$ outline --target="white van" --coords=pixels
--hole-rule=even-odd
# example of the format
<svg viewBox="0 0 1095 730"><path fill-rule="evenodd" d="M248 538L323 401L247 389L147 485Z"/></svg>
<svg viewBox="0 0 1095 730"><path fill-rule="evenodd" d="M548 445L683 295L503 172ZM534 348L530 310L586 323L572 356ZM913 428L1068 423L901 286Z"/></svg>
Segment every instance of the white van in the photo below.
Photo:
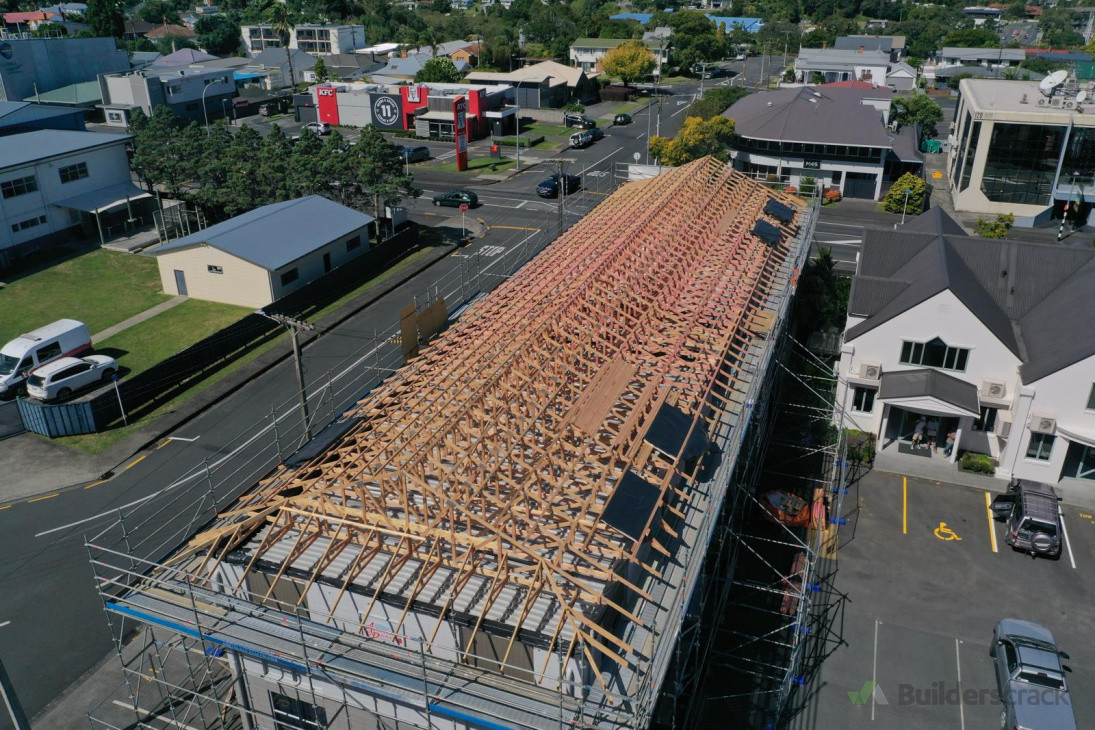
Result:
<svg viewBox="0 0 1095 730"><path fill-rule="evenodd" d="M0 396L12 395L21 388L30 371L39 366L63 356L77 356L91 349L90 334L85 324L71 319L62 319L30 332L19 336L0 348Z"/></svg>

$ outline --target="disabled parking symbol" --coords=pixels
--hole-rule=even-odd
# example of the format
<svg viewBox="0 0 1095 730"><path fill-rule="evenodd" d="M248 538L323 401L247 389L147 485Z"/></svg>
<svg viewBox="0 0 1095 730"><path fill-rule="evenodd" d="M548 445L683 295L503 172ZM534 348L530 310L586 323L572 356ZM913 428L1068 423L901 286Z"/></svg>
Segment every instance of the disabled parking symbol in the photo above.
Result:
<svg viewBox="0 0 1095 730"><path fill-rule="evenodd" d="M941 521L938 527L934 529L933 534L939 539L945 541L961 541L962 538L955 533L952 529L948 527L946 523Z"/></svg>

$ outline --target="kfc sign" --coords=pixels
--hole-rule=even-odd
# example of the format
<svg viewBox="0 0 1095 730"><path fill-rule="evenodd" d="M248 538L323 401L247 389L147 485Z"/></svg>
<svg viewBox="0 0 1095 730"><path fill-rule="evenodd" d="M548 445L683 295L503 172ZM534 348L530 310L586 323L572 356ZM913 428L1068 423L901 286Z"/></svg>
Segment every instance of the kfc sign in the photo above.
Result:
<svg viewBox="0 0 1095 730"><path fill-rule="evenodd" d="M335 95L336 91L333 87L318 87L317 92L318 96L323 97L331 97Z"/></svg>
<svg viewBox="0 0 1095 730"><path fill-rule="evenodd" d="M420 87L416 86L412 86L407 89L407 101L414 104L420 103Z"/></svg>

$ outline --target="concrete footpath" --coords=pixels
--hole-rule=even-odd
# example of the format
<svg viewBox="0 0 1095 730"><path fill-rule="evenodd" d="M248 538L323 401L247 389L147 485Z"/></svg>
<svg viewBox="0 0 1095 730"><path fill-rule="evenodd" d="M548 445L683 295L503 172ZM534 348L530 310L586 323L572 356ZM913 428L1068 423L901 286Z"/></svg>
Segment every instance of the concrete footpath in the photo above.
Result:
<svg viewBox="0 0 1095 730"><path fill-rule="evenodd" d="M92 335L92 343L101 343L102 341L181 304L189 298L184 295L178 295L168 300L141 312L99 332Z"/></svg>
<svg viewBox="0 0 1095 730"><path fill-rule="evenodd" d="M46 495L105 478L140 452L290 356L292 347L285 338L269 350L216 383L204 389L101 454L93 455L82 453L38 434L28 432L4 440L0 449L0 472L6 476L0 490L0 504ZM317 324L317 334L329 330L432 266L455 250L452 245L443 245L427 251L426 255L409 267L397 262L386 276L351 301L322 318ZM302 348L317 335L313 333L302 339Z"/></svg>

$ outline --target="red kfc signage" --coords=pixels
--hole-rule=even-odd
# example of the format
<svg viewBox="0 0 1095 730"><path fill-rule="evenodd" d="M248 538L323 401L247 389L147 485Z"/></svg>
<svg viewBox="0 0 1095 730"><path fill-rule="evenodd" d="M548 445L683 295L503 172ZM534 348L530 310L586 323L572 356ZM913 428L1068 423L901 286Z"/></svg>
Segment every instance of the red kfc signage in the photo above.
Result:
<svg viewBox="0 0 1095 730"><path fill-rule="evenodd" d="M463 171L467 169L467 162L468 158L467 149L468 140L467 119L467 104L466 100L463 96L459 96L454 99L453 105L454 121L454 134L456 142L457 162L458 170Z"/></svg>
<svg viewBox="0 0 1095 730"><path fill-rule="evenodd" d="M337 95L337 89L329 86L321 86L316 89L317 98L318 116L319 121L326 122L333 125L338 125L340 122Z"/></svg>

